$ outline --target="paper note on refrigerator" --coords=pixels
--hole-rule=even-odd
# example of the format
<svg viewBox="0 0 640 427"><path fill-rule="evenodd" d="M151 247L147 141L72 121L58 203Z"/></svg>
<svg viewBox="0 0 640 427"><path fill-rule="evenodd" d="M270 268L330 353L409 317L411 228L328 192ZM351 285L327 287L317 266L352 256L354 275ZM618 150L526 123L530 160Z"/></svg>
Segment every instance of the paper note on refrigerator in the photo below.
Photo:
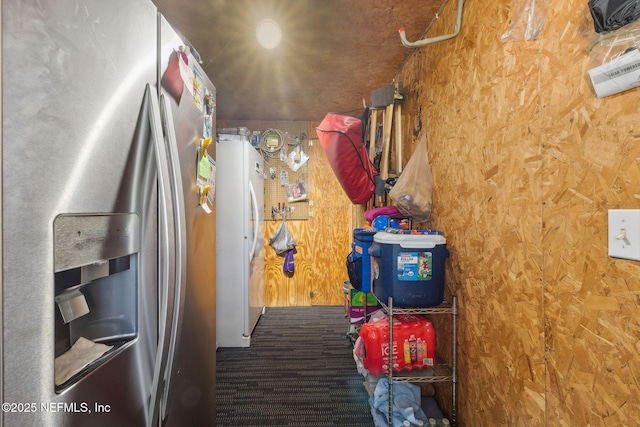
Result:
<svg viewBox="0 0 640 427"><path fill-rule="evenodd" d="M185 86L189 91L193 96L194 81L194 77L193 70L186 62L181 59L179 63L180 74Z"/></svg>
<svg viewBox="0 0 640 427"><path fill-rule="evenodd" d="M193 71L194 78L193 79L193 88L194 104L200 111L204 111L204 84L203 80L202 71L196 66L194 66Z"/></svg>
<svg viewBox="0 0 640 427"><path fill-rule="evenodd" d="M198 176L202 178L202 179L206 181L209 177L210 167L210 163L208 159L208 156L200 156L200 160L198 163Z"/></svg>
<svg viewBox="0 0 640 427"><path fill-rule="evenodd" d="M207 189L204 197L200 197L200 204L207 213L211 214L215 196L215 189L216 167L215 161L207 154L200 157L198 164L197 183L201 196L205 189Z"/></svg>

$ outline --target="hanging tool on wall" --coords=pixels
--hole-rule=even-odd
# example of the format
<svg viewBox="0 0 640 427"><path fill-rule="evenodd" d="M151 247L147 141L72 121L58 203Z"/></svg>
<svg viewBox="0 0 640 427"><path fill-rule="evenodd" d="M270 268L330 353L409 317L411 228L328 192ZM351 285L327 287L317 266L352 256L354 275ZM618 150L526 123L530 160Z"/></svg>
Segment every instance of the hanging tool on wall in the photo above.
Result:
<svg viewBox="0 0 640 427"><path fill-rule="evenodd" d="M263 156L265 163L270 164L269 160L279 156L284 157L280 160L286 159L286 153L285 136L283 132L277 129L271 128L261 134L259 148Z"/></svg>
<svg viewBox="0 0 640 427"><path fill-rule="evenodd" d="M392 131L395 122L395 139L396 168L395 173L398 174L402 171L402 131L401 127L402 117L402 103L404 99L403 85L401 80L376 90L371 93L370 105L371 112L370 127L370 143L369 152L370 160L375 163L375 156L380 155L379 168L382 192L377 187L376 191L375 206L381 206L386 203L386 193L384 190L384 185L389 177L389 158L391 143ZM376 143L378 111L383 109L382 128L382 139L379 151Z"/></svg>

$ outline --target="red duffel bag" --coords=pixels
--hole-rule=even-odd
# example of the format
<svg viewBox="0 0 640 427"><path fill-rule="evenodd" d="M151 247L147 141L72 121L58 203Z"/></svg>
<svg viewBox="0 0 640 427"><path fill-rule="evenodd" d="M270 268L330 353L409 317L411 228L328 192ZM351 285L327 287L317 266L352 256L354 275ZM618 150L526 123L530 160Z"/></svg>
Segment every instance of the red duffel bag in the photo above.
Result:
<svg viewBox="0 0 640 427"><path fill-rule="evenodd" d="M362 121L355 117L329 113L325 117L316 130L324 151L335 174L348 197L355 204L365 204L372 196L375 190L375 176L379 174L369 160L367 150L363 140L363 134Z"/></svg>

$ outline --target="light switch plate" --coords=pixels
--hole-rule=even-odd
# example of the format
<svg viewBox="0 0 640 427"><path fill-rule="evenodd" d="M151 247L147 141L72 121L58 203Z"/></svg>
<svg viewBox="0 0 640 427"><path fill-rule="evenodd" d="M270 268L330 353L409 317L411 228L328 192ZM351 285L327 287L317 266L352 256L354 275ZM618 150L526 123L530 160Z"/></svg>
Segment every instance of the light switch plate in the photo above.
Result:
<svg viewBox="0 0 640 427"><path fill-rule="evenodd" d="M611 257L640 261L640 209L613 209L608 211L608 255Z"/></svg>

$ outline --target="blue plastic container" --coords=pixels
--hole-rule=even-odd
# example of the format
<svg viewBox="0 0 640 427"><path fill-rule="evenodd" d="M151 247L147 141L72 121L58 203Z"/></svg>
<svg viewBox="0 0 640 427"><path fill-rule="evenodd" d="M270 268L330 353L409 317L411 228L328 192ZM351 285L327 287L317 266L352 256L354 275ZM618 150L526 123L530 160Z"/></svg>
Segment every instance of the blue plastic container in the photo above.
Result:
<svg viewBox="0 0 640 427"><path fill-rule="evenodd" d="M376 233L372 244L369 249L369 253L373 258L373 292L385 305L389 297L393 297L394 306L403 308L436 306L442 303L444 295L445 260L449 255L445 238L441 232L428 230L420 231L413 230L411 235L408 231L389 230Z"/></svg>
<svg viewBox="0 0 640 427"><path fill-rule="evenodd" d="M372 274L372 267L371 258L368 251L373 242L374 235L378 232L376 230L368 229L356 228L353 233L353 241L351 246L352 250L347 259L347 269L350 282L353 287L358 290L364 292L371 292Z"/></svg>

